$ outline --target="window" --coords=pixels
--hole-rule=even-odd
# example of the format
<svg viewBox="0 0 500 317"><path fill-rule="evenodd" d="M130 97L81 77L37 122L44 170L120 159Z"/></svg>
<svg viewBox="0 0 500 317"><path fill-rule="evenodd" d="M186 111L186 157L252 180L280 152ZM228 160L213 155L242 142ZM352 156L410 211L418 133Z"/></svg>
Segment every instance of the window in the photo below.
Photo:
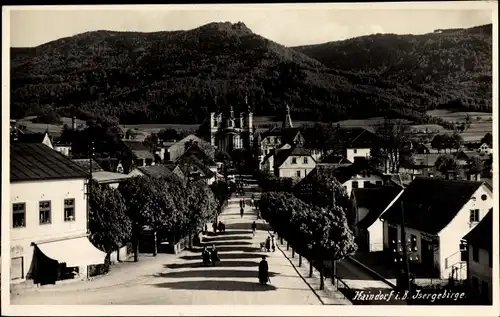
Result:
<svg viewBox="0 0 500 317"><path fill-rule="evenodd" d="M213 124L214 127L217 127L217 121L218 120L214 119Z"/></svg>
<svg viewBox="0 0 500 317"><path fill-rule="evenodd" d="M382 185L382 181L376 181L376 185Z"/></svg>
<svg viewBox="0 0 500 317"><path fill-rule="evenodd" d="M411 234L410 239L411 252L412 251L414 252L417 251L417 237L415 235Z"/></svg>
<svg viewBox="0 0 500 317"><path fill-rule="evenodd" d="M297 161L295 157L293 158L292 159L292 164L297 164Z"/></svg>
<svg viewBox="0 0 500 317"><path fill-rule="evenodd" d="M482 200L485 201L487 200L487 195L483 194L481 197Z"/></svg>
<svg viewBox="0 0 500 317"><path fill-rule="evenodd" d="M353 153L356 154L357 154L357 149L353 149Z"/></svg>
<svg viewBox="0 0 500 317"><path fill-rule="evenodd" d="M26 226L25 222L26 210L25 203L14 203L13 206L13 228L19 228L24 227Z"/></svg>
<svg viewBox="0 0 500 317"><path fill-rule="evenodd" d="M51 202L49 201L40 201L39 204L39 214L40 224L50 224L51 222Z"/></svg>
<svg viewBox="0 0 500 317"><path fill-rule="evenodd" d="M11 258L10 268L11 280L20 279L24 278L24 261L23 257L13 257L15 258Z"/></svg>
<svg viewBox="0 0 500 317"><path fill-rule="evenodd" d="M301 177L301 171L296 171L296 175L297 177Z"/></svg>
<svg viewBox="0 0 500 317"><path fill-rule="evenodd" d="M303 163L306 164L308 164L308 158L306 157L303 158Z"/></svg>
<svg viewBox="0 0 500 317"><path fill-rule="evenodd" d="M475 262L479 262L479 248L477 247L471 246L472 252L473 261Z"/></svg>
<svg viewBox="0 0 500 317"><path fill-rule="evenodd" d="M364 181L364 188L370 187L370 181Z"/></svg>
<svg viewBox="0 0 500 317"><path fill-rule="evenodd" d="M352 188L358 188L358 182L356 181L352 181Z"/></svg>
<svg viewBox="0 0 500 317"><path fill-rule="evenodd" d="M75 199L65 199L64 202L64 221L74 221L75 219Z"/></svg>
<svg viewBox="0 0 500 317"><path fill-rule="evenodd" d="M471 224L473 222L479 222L479 209L474 209L470 211L470 220Z"/></svg>

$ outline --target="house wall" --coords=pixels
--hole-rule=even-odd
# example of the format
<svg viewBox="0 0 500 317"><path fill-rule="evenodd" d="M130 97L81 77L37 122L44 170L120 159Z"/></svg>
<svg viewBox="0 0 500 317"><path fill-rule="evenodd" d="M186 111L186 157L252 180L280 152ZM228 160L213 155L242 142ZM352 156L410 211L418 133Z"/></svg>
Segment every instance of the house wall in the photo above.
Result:
<svg viewBox="0 0 500 317"><path fill-rule="evenodd" d="M11 249L10 252L11 258L22 258L23 266L22 278L18 279L14 282L25 280L27 274L31 266L34 249L31 243L45 240L69 238L86 234L87 230L87 209L85 193L85 186L86 180L82 179L77 179L73 180L59 180L24 182L10 183L10 204L9 209ZM25 203L25 227L17 228L12 227L12 207L14 203ZM51 224L40 224L39 219L39 201L51 201ZM74 221L64 221L64 199L75 199L75 217Z"/></svg>
<svg viewBox="0 0 500 317"><path fill-rule="evenodd" d="M346 189L348 195L350 196L352 191L352 182L357 180L358 184L358 188L364 188L364 181L368 181L372 184L376 184L377 181L382 181L382 185L384 180L380 176L376 175L370 174L370 176L367 175L363 176L358 174L354 176L349 180L343 183L343 185Z"/></svg>
<svg viewBox="0 0 500 317"><path fill-rule="evenodd" d="M371 252L382 251L384 248L384 223L379 219L377 219L367 230L369 234L369 251Z"/></svg>
<svg viewBox="0 0 500 317"><path fill-rule="evenodd" d="M482 184L471 197L476 198L468 201L457 214L453 220L440 232L440 248L442 249L440 263L441 261L441 273L443 278L447 278L452 269L453 266L460 268L460 274L462 279L466 279L466 265L465 261L461 261L460 247L459 246L461 240L477 223L470 223L470 209L479 209L479 221L488 213L489 209L493 207L493 200L491 192ZM486 195L487 199L483 201L481 198L482 195Z"/></svg>
<svg viewBox="0 0 500 317"><path fill-rule="evenodd" d="M312 156L296 156L296 164L292 164L292 160L294 157L290 155L278 168L278 176L281 178L292 178L298 180L303 178L309 173L316 167L316 163ZM307 163L304 163L304 158L307 158ZM300 172L300 176L296 175L299 170Z"/></svg>
<svg viewBox="0 0 500 317"><path fill-rule="evenodd" d="M346 157L350 162L354 162L354 158L357 157L363 157L367 158L370 157L371 149L367 148L358 148L360 149L347 148L346 153L347 151Z"/></svg>
<svg viewBox="0 0 500 317"><path fill-rule="evenodd" d="M479 294L482 298L486 299L486 297L491 304L492 302L492 267L489 266L489 251L480 248L478 254L478 262L475 262L473 258L473 246L469 244L468 247L468 258L467 262L468 268L468 274L467 278L469 286L473 292ZM485 281L488 285L488 294L482 294L481 283ZM473 282L473 278L477 278L478 282L477 288L474 287Z"/></svg>
<svg viewBox="0 0 500 317"><path fill-rule="evenodd" d="M70 146L58 146L56 145L53 149L59 152L64 155L69 157L70 156L71 148Z"/></svg>
<svg viewBox="0 0 500 317"><path fill-rule="evenodd" d="M48 146L53 149L54 148L52 143L48 135L46 133L42 142L44 144Z"/></svg>

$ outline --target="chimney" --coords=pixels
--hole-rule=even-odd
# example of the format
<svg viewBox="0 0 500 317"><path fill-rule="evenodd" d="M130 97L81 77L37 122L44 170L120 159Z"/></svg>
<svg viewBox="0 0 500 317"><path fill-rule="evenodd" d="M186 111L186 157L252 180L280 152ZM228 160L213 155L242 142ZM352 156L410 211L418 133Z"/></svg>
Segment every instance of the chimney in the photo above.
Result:
<svg viewBox="0 0 500 317"><path fill-rule="evenodd" d="M76 131L76 117L74 116L72 116L72 130L75 131Z"/></svg>

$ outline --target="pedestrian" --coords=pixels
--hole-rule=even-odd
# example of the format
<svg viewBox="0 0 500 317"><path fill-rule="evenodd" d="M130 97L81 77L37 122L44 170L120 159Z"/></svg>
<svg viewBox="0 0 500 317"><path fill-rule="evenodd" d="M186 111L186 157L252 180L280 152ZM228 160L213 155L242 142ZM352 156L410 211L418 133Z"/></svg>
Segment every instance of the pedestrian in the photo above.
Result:
<svg viewBox="0 0 500 317"><path fill-rule="evenodd" d="M269 280L269 267L265 256L262 256L262 259L260 263L259 264L259 270L258 274L259 278L259 281L261 285L266 285Z"/></svg>
<svg viewBox="0 0 500 317"><path fill-rule="evenodd" d="M212 225L213 229L213 232L216 233L217 231L217 223L214 221Z"/></svg>
<svg viewBox="0 0 500 317"><path fill-rule="evenodd" d="M223 225L221 221L219 221L218 226L218 231L221 232L223 231L222 228Z"/></svg>
<svg viewBox="0 0 500 317"><path fill-rule="evenodd" d="M274 235L271 235L271 242L272 250L274 253L276 248L275 245L275 240Z"/></svg>
<svg viewBox="0 0 500 317"><path fill-rule="evenodd" d="M253 236L255 236L256 229L257 225L256 227L256 223L257 222L253 221L252 226Z"/></svg>
<svg viewBox="0 0 500 317"><path fill-rule="evenodd" d="M266 240L266 251L269 252L270 252L271 246L271 241L269 235Z"/></svg>
<svg viewBox="0 0 500 317"><path fill-rule="evenodd" d="M243 218L244 210L242 206L240 209L240 214L241 218Z"/></svg>
<svg viewBox="0 0 500 317"><path fill-rule="evenodd" d="M206 223L205 222L204 230L204 234L207 234L208 232L208 227Z"/></svg>
<svg viewBox="0 0 500 317"><path fill-rule="evenodd" d="M225 225L222 221L221 226L222 224L222 232L225 233Z"/></svg>
<svg viewBox="0 0 500 317"><path fill-rule="evenodd" d="M205 246L202 253L203 264L206 266L208 266L210 263L210 254L206 246Z"/></svg>
<svg viewBox="0 0 500 317"><path fill-rule="evenodd" d="M218 252L215 246L215 244L212 245L211 255L212 265L215 266L218 261L219 263L220 259L218 255Z"/></svg>
<svg viewBox="0 0 500 317"><path fill-rule="evenodd" d="M241 198L239 202L240 208L242 208L243 207Z"/></svg>

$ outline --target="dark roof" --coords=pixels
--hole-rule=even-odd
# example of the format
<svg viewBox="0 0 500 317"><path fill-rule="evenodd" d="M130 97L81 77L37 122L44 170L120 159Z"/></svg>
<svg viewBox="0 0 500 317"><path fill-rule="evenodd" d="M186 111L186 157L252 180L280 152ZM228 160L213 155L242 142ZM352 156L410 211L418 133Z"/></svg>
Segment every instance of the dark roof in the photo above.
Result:
<svg viewBox="0 0 500 317"><path fill-rule="evenodd" d="M135 156L140 159L154 159L154 156L150 151L142 142L136 141L126 140L122 140L123 143L134 155Z"/></svg>
<svg viewBox="0 0 500 317"><path fill-rule="evenodd" d="M341 155L336 154L338 153L332 152L324 157L321 161L321 163L328 164L353 164L349 160Z"/></svg>
<svg viewBox="0 0 500 317"><path fill-rule="evenodd" d="M215 160L211 157L201 148L199 143L197 142L193 142L193 144L185 151L183 155L189 154L195 156L206 165L209 166L214 166L216 165Z"/></svg>
<svg viewBox="0 0 500 317"><path fill-rule="evenodd" d="M379 218L382 213L392 200L394 200L399 193L403 190L402 188L392 187L381 187L377 188L361 188L353 189L352 195L355 199L357 207L364 207L369 210L368 214L357 224L359 228L367 229L369 227Z"/></svg>
<svg viewBox="0 0 500 317"><path fill-rule="evenodd" d="M377 175L383 178L387 178L390 177L383 174L383 173L370 165L366 159L358 159L353 164L345 166L340 166L335 169L334 175L337 180L341 183L343 183L349 180L354 176L365 170L369 172L374 175Z"/></svg>
<svg viewBox="0 0 500 317"><path fill-rule="evenodd" d="M138 167L138 170L145 174L145 175L153 177L165 177L173 174L173 169L175 166L172 169L172 165L154 165L152 166L144 166Z"/></svg>
<svg viewBox="0 0 500 317"><path fill-rule="evenodd" d="M482 248L492 253L493 235L493 212L491 208L490 210L476 226L463 237L463 239L473 246Z"/></svg>
<svg viewBox="0 0 500 317"><path fill-rule="evenodd" d="M85 171L78 165L62 154L41 143L14 143L10 145L10 182L36 180L62 179L87 178L90 174Z"/></svg>
<svg viewBox="0 0 500 317"><path fill-rule="evenodd" d="M189 172L192 167L194 167L202 171L205 175L205 176L209 178L214 176L216 174L215 173L211 171L209 167L206 165L198 158L194 155L192 154L186 153L182 155L176 160L176 162L180 167L182 171L185 175L189 175Z"/></svg>
<svg viewBox="0 0 500 317"><path fill-rule="evenodd" d="M374 134L364 129L361 130L364 130L360 132L358 136L355 137L352 141L348 143L348 146L355 148L371 148L380 143L380 139Z"/></svg>
<svg viewBox="0 0 500 317"><path fill-rule="evenodd" d="M293 156L309 156L311 155L310 151L300 146L297 146L292 148L280 150L276 152L275 159L275 166L279 167L288 157Z"/></svg>
<svg viewBox="0 0 500 317"><path fill-rule="evenodd" d="M262 133L261 135L262 139L264 139L269 136L281 136L282 134L282 129L275 127L273 127L268 130Z"/></svg>
<svg viewBox="0 0 500 317"><path fill-rule="evenodd" d="M387 211L382 217L390 223L401 223L401 200L403 201L405 217L405 221L408 227L431 234L438 234L442 229L446 227L461 209L469 200L473 194L483 183L479 182L458 180L447 180L432 178L418 177L410 183L401 197Z"/></svg>
<svg viewBox="0 0 500 317"><path fill-rule="evenodd" d="M90 167L90 160L88 159L73 159L72 161L81 167L83 170L88 171ZM92 160L92 172L101 172L105 170L93 159Z"/></svg>
<svg viewBox="0 0 500 317"><path fill-rule="evenodd" d="M15 142L22 143L42 143L45 137L45 133L21 133L17 135L17 140L15 140Z"/></svg>
<svg viewBox="0 0 500 317"><path fill-rule="evenodd" d="M287 143L291 145L295 144L294 143L294 140L300 132L300 129L298 128L283 128L285 129L281 129L282 141L283 144Z"/></svg>

